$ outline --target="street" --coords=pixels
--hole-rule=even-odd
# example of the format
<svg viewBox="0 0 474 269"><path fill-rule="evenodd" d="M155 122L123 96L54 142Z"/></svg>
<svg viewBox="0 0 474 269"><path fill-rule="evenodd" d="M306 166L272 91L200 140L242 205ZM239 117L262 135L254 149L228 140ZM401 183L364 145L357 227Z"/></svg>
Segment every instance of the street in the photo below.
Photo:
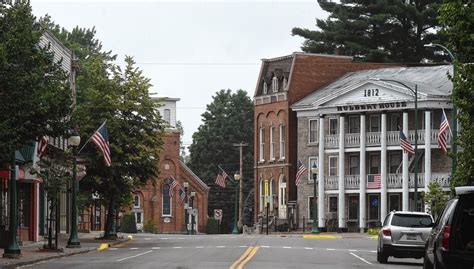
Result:
<svg viewBox="0 0 474 269"><path fill-rule="evenodd" d="M342 238L336 235L328 239L317 239L305 238L301 235L256 235L252 236L240 235L176 235L136 234L132 241L115 246L103 251L77 255L28 266L32 268L172 268L296 268L418 268L422 265L422 260L389 258L389 263L385 265L379 264L376 260L376 240L364 235L351 236L342 234Z"/></svg>

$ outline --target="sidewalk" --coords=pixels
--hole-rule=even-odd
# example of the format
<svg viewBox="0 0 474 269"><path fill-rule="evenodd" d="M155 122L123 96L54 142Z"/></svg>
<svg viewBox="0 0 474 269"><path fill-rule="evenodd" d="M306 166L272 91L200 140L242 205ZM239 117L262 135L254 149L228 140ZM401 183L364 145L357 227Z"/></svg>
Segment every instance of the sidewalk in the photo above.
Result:
<svg viewBox="0 0 474 269"><path fill-rule="evenodd" d="M117 240L103 240L95 239L101 236L104 232L93 232L89 233L79 233L79 237L81 244L81 248L66 248L66 246L69 236L68 234L60 234L59 239L59 243L60 251L44 250L43 245L48 242L42 240L37 242L23 242L23 246L20 246L22 257L18 259L12 259L0 258L0 268L15 268L18 266L22 266L36 263L47 260L79 254L85 253L93 251L97 251L101 244L104 244L101 249L105 249L110 245L115 245L129 240L126 234L118 233L119 239Z"/></svg>

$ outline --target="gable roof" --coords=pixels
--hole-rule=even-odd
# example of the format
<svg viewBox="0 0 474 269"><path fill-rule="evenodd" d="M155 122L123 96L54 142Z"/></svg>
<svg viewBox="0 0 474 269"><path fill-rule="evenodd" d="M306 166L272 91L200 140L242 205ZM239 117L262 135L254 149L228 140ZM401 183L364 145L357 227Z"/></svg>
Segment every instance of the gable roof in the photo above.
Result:
<svg viewBox="0 0 474 269"><path fill-rule="evenodd" d="M206 184L190 169L184 162L180 160L180 167L184 169L185 171L191 175L195 182L199 184L204 190L208 191L211 188Z"/></svg>
<svg viewBox="0 0 474 269"><path fill-rule="evenodd" d="M451 65L443 65L441 66L417 67L407 67L387 68L352 72L345 75L323 88L312 93L294 104L291 108L295 110L311 107L316 104L323 103L332 99L336 98L357 86L368 82L377 83L388 83L392 86L401 86L396 84L398 83L383 81L384 79L398 81L405 84L411 88L413 88L417 85L419 95L427 98L432 97L444 97L449 98L452 90L452 84L447 75L448 73L452 74L453 70Z"/></svg>

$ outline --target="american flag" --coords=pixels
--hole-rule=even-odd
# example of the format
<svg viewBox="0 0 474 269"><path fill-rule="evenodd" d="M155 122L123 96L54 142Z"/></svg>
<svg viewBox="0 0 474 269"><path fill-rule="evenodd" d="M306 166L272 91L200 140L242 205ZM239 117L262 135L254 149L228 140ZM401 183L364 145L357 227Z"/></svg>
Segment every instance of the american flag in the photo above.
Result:
<svg viewBox="0 0 474 269"><path fill-rule="evenodd" d="M223 171L219 172L217 176L216 175L215 184L216 184L221 187L224 188L225 188L226 184L225 185L225 180L228 176L228 175L225 171L221 170Z"/></svg>
<svg viewBox="0 0 474 269"><path fill-rule="evenodd" d="M368 175L367 178L367 188L376 189L381 188L381 175L379 174L375 175Z"/></svg>
<svg viewBox="0 0 474 269"><path fill-rule="evenodd" d="M111 166L111 158L110 153L108 132L105 123L107 122L104 122L100 128L95 132L91 139L98 149L102 152L105 165L107 166Z"/></svg>
<svg viewBox="0 0 474 269"><path fill-rule="evenodd" d="M186 193L185 192L181 186L178 187L180 187L179 192L179 197L178 202L181 204L183 204L186 197Z"/></svg>
<svg viewBox="0 0 474 269"><path fill-rule="evenodd" d="M404 134L402 130L400 130L400 144L404 152L409 154L414 155L415 153L413 148L411 144L411 142Z"/></svg>
<svg viewBox="0 0 474 269"><path fill-rule="evenodd" d="M449 124L443 109L442 117L441 115L441 120L438 137L438 144L439 148L443 150L446 154L447 150L447 136L449 128Z"/></svg>
<svg viewBox="0 0 474 269"><path fill-rule="evenodd" d="M47 148L48 142L48 136L42 136L39 141L38 143L37 152L38 158L41 158L45 152Z"/></svg>
<svg viewBox="0 0 474 269"><path fill-rule="evenodd" d="M298 163L296 177L295 183L297 187L301 182L302 177L307 173L307 169L305 165L299 160L298 159Z"/></svg>
<svg viewBox="0 0 474 269"><path fill-rule="evenodd" d="M174 189L178 186L179 186L178 182L176 181L174 177L171 176L171 180L172 180L170 184L168 185L170 185L169 192L169 196L172 197L174 196Z"/></svg>

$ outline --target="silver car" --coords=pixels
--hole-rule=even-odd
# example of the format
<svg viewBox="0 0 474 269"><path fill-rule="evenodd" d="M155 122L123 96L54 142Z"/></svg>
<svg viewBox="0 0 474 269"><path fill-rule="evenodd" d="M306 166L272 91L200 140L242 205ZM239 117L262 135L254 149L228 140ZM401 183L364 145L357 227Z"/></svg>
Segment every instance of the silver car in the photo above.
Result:
<svg viewBox="0 0 474 269"><path fill-rule="evenodd" d="M418 212L393 211L386 216L379 234L377 252L377 260L381 263L387 263L388 256L392 256L398 258L422 258L424 254L425 243L430 235L433 225L433 220L430 214Z"/></svg>

